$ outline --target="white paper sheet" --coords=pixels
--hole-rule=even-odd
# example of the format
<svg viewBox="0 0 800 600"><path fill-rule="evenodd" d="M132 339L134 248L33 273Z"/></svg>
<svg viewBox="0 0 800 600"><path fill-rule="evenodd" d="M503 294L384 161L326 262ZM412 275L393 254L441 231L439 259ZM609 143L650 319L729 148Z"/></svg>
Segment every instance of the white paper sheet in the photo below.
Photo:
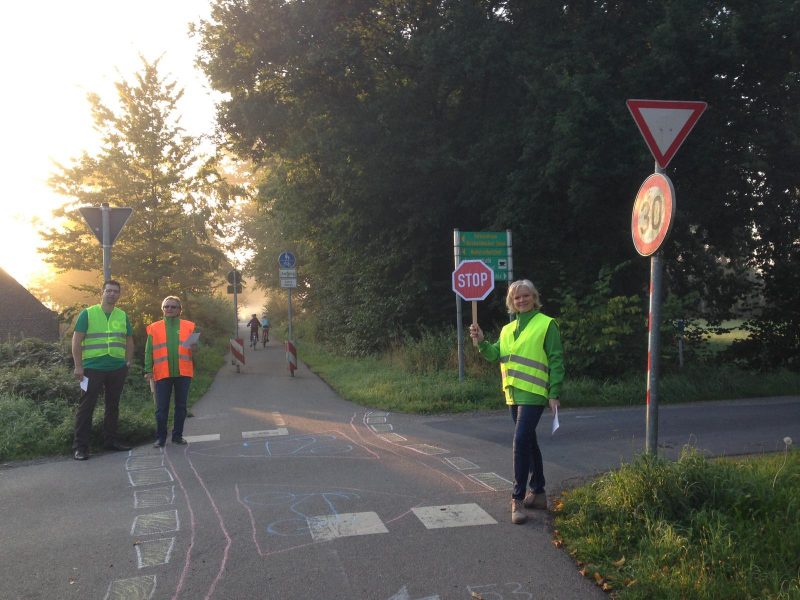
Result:
<svg viewBox="0 0 800 600"><path fill-rule="evenodd" d="M88 388L88 381L89 383L88 377L84 376L80 382L80 389L86 392Z"/></svg>
<svg viewBox="0 0 800 600"><path fill-rule="evenodd" d="M198 342L200 336L200 332L193 332L182 345L182 346L186 348L190 348L190 347Z"/></svg>
<svg viewBox="0 0 800 600"><path fill-rule="evenodd" d="M558 407L556 407L558 406L554 407L554 414L552 426L551 434L554 434L557 429L559 428Z"/></svg>

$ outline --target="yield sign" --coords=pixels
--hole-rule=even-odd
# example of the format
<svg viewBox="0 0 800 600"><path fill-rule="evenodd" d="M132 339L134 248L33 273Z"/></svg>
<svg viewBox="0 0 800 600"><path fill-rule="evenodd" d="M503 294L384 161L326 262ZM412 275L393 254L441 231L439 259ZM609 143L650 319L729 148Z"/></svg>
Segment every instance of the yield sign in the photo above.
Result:
<svg viewBox="0 0 800 600"><path fill-rule="evenodd" d="M707 107L707 103L699 101L636 100L632 99L625 102L659 167L665 169L704 111Z"/></svg>

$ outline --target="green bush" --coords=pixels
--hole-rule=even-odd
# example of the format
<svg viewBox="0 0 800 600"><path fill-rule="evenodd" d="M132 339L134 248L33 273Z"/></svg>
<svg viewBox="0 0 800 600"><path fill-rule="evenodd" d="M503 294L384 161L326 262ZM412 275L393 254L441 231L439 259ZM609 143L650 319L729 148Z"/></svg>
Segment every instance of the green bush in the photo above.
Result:
<svg viewBox="0 0 800 600"><path fill-rule="evenodd" d="M50 400L61 400L67 402L77 402L80 396L80 391L78 383L72 374L63 364L43 366L35 364L27 366L8 367L0 369L0 388L5 394L28 398L35 402L42 402Z"/></svg>

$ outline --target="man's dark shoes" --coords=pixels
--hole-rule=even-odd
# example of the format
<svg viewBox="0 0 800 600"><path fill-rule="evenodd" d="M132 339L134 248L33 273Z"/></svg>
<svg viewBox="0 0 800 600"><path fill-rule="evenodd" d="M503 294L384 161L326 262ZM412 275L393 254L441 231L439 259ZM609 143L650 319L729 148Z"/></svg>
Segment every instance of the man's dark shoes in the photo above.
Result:
<svg viewBox="0 0 800 600"><path fill-rule="evenodd" d="M106 450L119 451L130 451L131 447L122 444L118 442L113 442L115 443L106 444L104 447Z"/></svg>
<svg viewBox="0 0 800 600"><path fill-rule="evenodd" d="M182 437L178 437L180 438L174 438L172 441L173 444L178 445L187 445L188 441L184 438Z"/></svg>
<svg viewBox="0 0 800 600"><path fill-rule="evenodd" d="M157 441L153 443L153 447L156 448L162 448L166 445L165 444L164 442Z"/></svg>
<svg viewBox="0 0 800 600"><path fill-rule="evenodd" d="M86 450L82 449L79 448L74 451L74 460L84 461L88 459L89 458L89 454Z"/></svg>

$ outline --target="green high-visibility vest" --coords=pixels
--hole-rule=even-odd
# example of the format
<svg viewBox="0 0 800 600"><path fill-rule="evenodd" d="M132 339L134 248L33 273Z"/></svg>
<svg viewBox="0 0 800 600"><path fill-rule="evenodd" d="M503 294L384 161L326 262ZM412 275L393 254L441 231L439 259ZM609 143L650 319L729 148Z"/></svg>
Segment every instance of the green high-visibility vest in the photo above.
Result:
<svg viewBox="0 0 800 600"><path fill-rule="evenodd" d="M109 317L98 304L87 308L88 328L82 344L82 359L93 358L108 355L115 358L124 359L126 354L127 334L127 322L125 312L115 307Z"/></svg>
<svg viewBox="0 0 800 600"><path fill-rule="evenodd" d="M509 388L513 387L546 397L548 396L550 374L549 363L544 347L544 340L552 318L540 313L533 317L515 340L514 333L518 324L515 320L502 328L500 336L500 365L502 381L502 387L508 403L512 403L513 395Z"/></svg>

